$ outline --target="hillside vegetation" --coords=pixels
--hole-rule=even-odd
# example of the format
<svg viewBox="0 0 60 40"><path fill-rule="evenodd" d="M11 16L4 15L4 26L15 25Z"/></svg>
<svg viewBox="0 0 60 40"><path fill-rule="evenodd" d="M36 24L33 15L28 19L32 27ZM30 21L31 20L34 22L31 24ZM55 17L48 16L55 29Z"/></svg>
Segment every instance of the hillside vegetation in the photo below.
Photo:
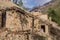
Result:
<svg viewBox="0 0 60 40"><path fill-rule="evenodd" d="M51 18L52 16L52 21L53 21L59 24L60 26L60 0L57 4L56 2L56 5L48 8L48 13L50 14L48 14Z"/></svg>
<svg viewBox="0 0 60 40"><path fill-rule="evenodd" d="M60 0L53 0L47 3L42 6L40 6L40 5L35 7L30 11L39 11L37 12L41 11L41 12L46 14L47 12L49 17L50 16L52 18L52 22L53 21L59 24L60 26Z"/></svg>

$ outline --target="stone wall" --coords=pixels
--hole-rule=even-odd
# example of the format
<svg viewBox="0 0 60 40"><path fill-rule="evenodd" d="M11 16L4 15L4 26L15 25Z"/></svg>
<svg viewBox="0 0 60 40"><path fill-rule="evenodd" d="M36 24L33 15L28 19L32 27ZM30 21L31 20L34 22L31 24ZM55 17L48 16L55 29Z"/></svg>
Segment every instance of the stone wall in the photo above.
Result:
<svg viewBox="0 0 60 40"><path fill-rule="evenodd" d="M51 26L49 28L49 34L50 34L52 39L55 40L60 40L60 30L58 30L58 29Z"/></svg>
<svg viewBox="0 0 60 40"><path fill-rule="evenodd" d="M2 25L2 12L0 10L0 29Z"/></svg>
<svg viewBox="0 0 60 40"><path fill-rule="evenodd" d="M1 35L0 35L0 38L2 40L4 39L4 40L37 40L38 39L38 40L41 40L42 39L42 40L45 40L46 37L46 40L50 40L51 38L50 36L51 36L51 34L49 35L49 32L48 31L50 30L49 25L44 22L49 20L47 15L44 14L44 15L38 12L35 13L35 12L33 13L32 11L31 15L34 15L31 17L26 14L25 14L22 12L21 11L16 11L16 10L8 10L4 12L0 11L1 15L0 15L1 19L0 19L1 21L6 22L5 27L4 28L2 28L3 30L1 30ZM6 12L6 15L5 16L6 16L6 18L2 17L1 15L4 15L2 13L4 13L5 14L5 12ZM44 19L44 16L45 16L46 18ZM2 20L2 18L4 18L4 20ZM38 37L35 39L36 36ZM1 22L0 23L2 24ZM5 20L5 19L7 19ZM4 29L5 28L5 30ZM2 38L2 37L4 37ZM1 13L2 12L2 13ZM44 19L44 20L43 20ZM49 29L48 29L49 28ZM36 35L37 34L37 35ZM42 38L41 38L42 37Z"/></svg>
<svg viewBox="0 0 60 40"><path fill-rule="evenodd" d="M29 16L28 18L25 16L21 14L23 13L19 13L14 11L7 11L6 14L6 28L16 31L14 30L29 30L31 27L31 22L32 24L31 19Z"/></svg>

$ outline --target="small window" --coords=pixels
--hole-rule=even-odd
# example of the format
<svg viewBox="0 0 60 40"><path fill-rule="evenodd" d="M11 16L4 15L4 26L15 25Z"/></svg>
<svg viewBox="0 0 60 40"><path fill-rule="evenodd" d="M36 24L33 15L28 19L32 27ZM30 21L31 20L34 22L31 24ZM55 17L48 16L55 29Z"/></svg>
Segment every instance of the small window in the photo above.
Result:
<svg viewBox="0 0 60 40"><path fill-rule="evenodd" d="M41 29L42 29L44 33L45 31L45 25L41 25Z"/></svg>

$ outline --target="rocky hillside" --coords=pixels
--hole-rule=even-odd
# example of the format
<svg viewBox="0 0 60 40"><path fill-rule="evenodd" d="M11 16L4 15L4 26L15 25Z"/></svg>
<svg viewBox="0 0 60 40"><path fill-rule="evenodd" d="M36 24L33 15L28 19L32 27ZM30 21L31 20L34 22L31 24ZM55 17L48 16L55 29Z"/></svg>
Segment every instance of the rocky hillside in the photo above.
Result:
<svg viewBox="0 0 60 40"><path fill-rule="evenodd" d="M55 5L57 4L55 4L57 0L53 0L41 6L39 5L34 7L31 11L41 11L45 13L46 10L47 12L46 8L47 9L52 6Z"/></svg>
<svg viewBox="0 0 60 40"><path fill-rule="evenodd" d="M52 21L53 21L59 24L60 26L60 10L59 12L60 8L60 0L53 0L47 3L42 6L38 6L33 8L31 11L37 11L45 13L49 13L47 14L52 17Z"/></svg>

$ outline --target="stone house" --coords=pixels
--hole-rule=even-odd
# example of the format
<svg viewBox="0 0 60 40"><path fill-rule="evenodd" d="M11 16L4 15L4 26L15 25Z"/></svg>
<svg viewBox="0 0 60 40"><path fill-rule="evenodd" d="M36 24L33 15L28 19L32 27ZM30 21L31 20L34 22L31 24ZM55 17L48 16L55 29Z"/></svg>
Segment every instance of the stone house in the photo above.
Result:
<svg viewBox="0 0 60 40"><path fill-rule="evenodd" d="M43 14L41 12L29 12L9 1L9 0L6 1L6 0L0 0L0 40L60 40L60 36L59 33L60 33L60 30L59 27L55 27L55 26L53 26L53 24L52 24L50 19L48 19L48 15L47 14ZM9 4L7 4L8 2ZM55 24L54 24L55 25ZM56 31L55 31L56 30ZM3 37L3 38L2 38Z"/></svg>

